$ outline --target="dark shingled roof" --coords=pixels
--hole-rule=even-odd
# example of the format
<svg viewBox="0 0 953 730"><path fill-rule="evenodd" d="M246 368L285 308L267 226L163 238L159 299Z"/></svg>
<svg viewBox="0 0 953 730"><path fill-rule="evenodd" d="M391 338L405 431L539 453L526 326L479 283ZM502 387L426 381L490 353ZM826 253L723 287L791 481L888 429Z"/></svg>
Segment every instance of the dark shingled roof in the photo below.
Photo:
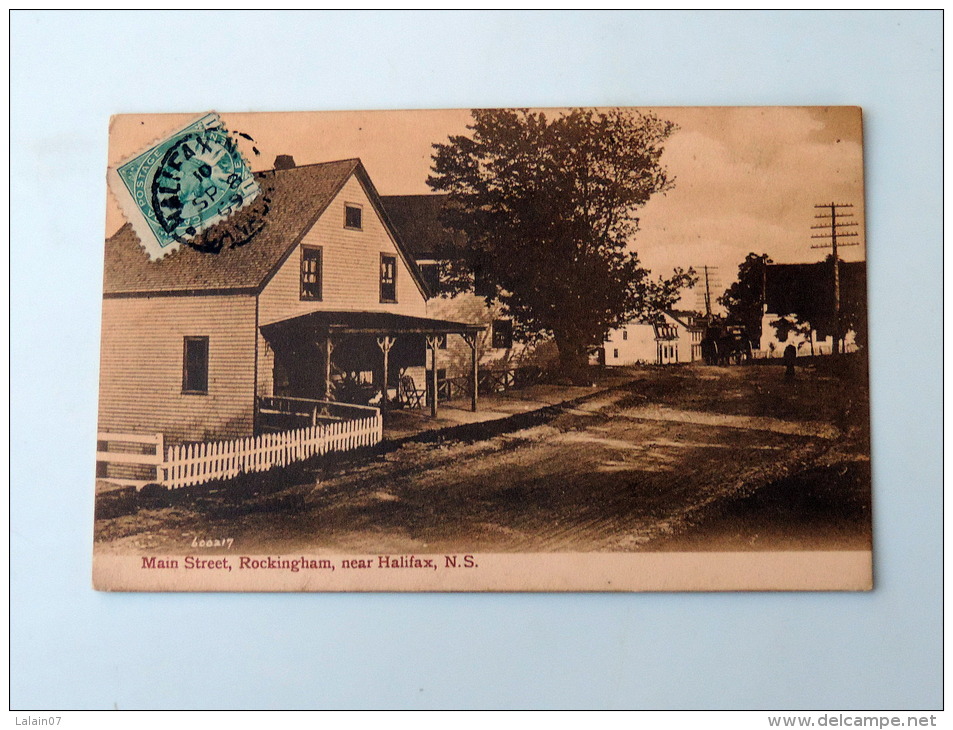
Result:
<svg viewBox="0 0 953 730"><path fill-rule="evenodd" d="M422 194L420 195L403 195L381 196L381 200L389 218L415 259L436 259L445 258L455 249L464 248L466 240L463 234L446 229L440 222L439 215L448 197L446 194Z"/></svg>
<svg viewBox="0 0 953 730"><path fill-rule="evenodd" d="M356 174L365 185L372 203L380 206L379 197L360 160L356 158L255 173L262 192L256 201L230 218L225 225L238 226L260 220L267 201L266 225L249 243L233 248L224 248L218 253L204 253L184 244L176 251L157 261L149 261L129 223L106 240L104 283L104 294L116 296L152 293L186 293L198 291L259 291L328 206L352 174ZM396 234L398 248L408 260L411 271L421 285L419 271Z"/></svg>

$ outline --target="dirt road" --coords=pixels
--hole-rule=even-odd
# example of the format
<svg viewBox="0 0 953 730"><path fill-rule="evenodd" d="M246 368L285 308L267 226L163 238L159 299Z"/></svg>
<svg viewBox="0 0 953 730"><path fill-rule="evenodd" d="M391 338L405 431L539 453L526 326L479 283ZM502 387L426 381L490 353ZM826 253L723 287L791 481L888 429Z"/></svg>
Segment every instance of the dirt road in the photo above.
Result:
<svg viewBox="0 0 953 730"><path fill-rule="evenodd" d="M473 443L407 444L392 452L253 500L214 498L97 522L98 550L183 550L194 538L229 537L244 551L308 551L317 553L690 550L859 549L870 545L869 456L863 383L813 370L802 371L794 385L782 382L779 368L760 366L725 368L687 366L634 371L632 384L564 410L544 424Z"/></svg>

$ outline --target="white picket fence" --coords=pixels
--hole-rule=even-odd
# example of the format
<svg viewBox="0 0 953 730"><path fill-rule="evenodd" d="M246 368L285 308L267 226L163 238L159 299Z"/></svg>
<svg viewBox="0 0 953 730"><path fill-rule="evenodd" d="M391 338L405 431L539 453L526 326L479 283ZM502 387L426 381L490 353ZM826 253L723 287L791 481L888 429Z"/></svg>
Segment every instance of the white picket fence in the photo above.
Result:
<svg viewBox="0 0 953 730"><path fill-rule="evenodd" d="M194 485L245 473L265 471L275 466L286 466L313 456L378 444L382 438L382 419L379 412L374 416L360 419L321 424L288 431L227 441L175 446L168 449L164 466L166 473L164 484L171 488Z"/></svg>
<svg viewBox="0 0 953 730"><path fill-rule="evenodd" d="M319 424L289 431L225 441L181 445L167 448L164 461L158 456L97 453L97 460L110 463L147 463L156 465L157 480L171 489L200 484L245 473L265 471L275 466L287 466L316 455L346 451L379 443L382 439L382 417L376 408L373 415L358 419ZM115 440L112 434L98 434L101 441Z"/></svg>

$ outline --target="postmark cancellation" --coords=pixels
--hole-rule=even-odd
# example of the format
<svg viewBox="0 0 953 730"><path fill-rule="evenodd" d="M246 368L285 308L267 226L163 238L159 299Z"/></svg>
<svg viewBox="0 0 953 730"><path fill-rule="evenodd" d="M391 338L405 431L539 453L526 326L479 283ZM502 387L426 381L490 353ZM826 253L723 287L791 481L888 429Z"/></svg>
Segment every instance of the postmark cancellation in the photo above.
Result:
<svg viewBox="0 0 953 730"><path fill-rule="evenodd" d="M156 261L253 202L261 192L249 166L217 113L206 113L165 136L147 148L108 170L108 184L126 218L131 224L150 259Z"/></svg>

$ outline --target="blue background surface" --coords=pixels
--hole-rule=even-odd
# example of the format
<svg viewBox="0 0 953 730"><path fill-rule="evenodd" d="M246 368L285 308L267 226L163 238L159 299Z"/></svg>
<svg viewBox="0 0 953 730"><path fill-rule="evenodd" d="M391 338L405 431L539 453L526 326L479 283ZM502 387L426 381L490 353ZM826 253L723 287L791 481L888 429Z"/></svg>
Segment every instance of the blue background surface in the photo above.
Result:
<svg viewBox="0 0 953 730"><path fill-rule="evenodd" d="M937 709L941 702L941 171L941 13L667 12L594 13L113 14L13 12L11 20L11 297L11 702L13 709L144 708L418 708ZM90 588L90 574L107 129L109 114L125 112L594 105L861 105L865 116L872 378L876 590L868 594L566 595L134 595L97 593Z"/></svg>

